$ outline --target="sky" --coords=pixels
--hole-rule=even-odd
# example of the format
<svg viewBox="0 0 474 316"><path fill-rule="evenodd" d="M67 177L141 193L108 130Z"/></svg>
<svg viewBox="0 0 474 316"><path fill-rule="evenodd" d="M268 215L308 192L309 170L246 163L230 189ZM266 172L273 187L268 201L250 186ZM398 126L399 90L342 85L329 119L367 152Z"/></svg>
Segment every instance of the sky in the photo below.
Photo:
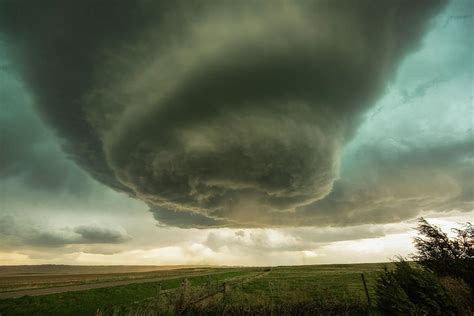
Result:
<svg viewBox="0 0 474 316"><path fill-rule="evenodd" d="M417 217L423 216L446 231L474 218L474 159L473 52L474 2L466 0L444 1L263 1L247 2L217 1L175 2L129 1L47 1L3 1L0 7L0 264L168 264L269 265L381 262L412 253Z"/></svg>

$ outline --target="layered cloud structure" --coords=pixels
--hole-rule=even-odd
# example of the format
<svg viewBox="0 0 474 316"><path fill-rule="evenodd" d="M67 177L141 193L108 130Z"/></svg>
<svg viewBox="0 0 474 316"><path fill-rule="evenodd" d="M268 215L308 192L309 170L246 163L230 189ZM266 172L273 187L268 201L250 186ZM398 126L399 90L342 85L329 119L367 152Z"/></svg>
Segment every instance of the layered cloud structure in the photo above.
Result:
<svg viewBox="0 0 474 316"><path fill-rule="evenodd" d="M420 209L472 209L473 186L469 176L473 161L473 141L468 136L441 145L386 142L380 146L360 146L353 150L348 145L406 56L417 49L434 16L444 6L442 1L262 1L253 2L205 1L180 4L173 2L86 1L80 2L47 1L37 4L5 3L0 26L20 72L32 91L39 111L60 138L64 149L75 162L101 183L145 202L161 224L182 227L262 227L363 224L369 222L384 223L415 216ZM425 90L405 94L405 102ZM348 158L341 162L341 157L346 150Z"/></svg>

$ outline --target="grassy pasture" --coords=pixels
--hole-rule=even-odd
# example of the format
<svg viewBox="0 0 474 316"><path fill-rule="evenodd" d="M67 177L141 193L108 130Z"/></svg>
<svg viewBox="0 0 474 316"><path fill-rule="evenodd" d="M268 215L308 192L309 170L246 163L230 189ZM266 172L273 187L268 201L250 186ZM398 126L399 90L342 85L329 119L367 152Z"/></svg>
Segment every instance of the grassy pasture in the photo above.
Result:
<svg viewBox="0 0 474 316"><path fill-rule="evenodd" d="M371 297L375 300L374 287L377 274L381 272L386 264L356 264L352 265L328 265L275 267L268 271L263 268L209 268L198 275L189 274L188 270L173 270L172 274L158 282L135 284L41 296L0 300L0 312L2 316L9 315L95 315L99 307L102 315L116 314L143 315L153 315L155 307L159 305L162 313L175 313L175 301L179 300L182 289L181 285L184 278L189 281L188 298L189 302L193 302L196 298L216 291L215 282L228 283L229 289L225 294L219 293L209 298L204 305L189 304L188 310L198 313L214 312L219 313L257 309L265 313L271 310L279 310L283 307L293 306L288 312L298 312L294 306L303 306L307 309L310 303L319 306L342 306L347 309L355 306L362 309L367 308L367 302L360 274L364 272ZM156 296L161 283L161 295Z"/></svg>

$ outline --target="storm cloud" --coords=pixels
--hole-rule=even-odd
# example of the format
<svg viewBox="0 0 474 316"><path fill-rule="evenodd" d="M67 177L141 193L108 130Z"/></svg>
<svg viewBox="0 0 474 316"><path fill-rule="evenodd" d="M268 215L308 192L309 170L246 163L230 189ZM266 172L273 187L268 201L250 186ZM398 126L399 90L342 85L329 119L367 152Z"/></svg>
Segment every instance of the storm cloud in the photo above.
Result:
<svg viewBox="0 0 474 316"><path fill-rule="evenodd" d="M87 177L87 175L72 162L66 159L52 134L31 109L32 101L30 97L24 93L24 87L20 80L9 73L0 69L0 102L1 106L0 119L0 146L1 150L0 161L0 184L4 189L2 193L6 194L5 186L11 187L21 182L22 191L35 191L45 193L53 193L57 198L59 193L85 196L97 185ZM4 43L0 42L0 50L4 48Z"/></svg>
<svg viewBox="0 0 474 316"><path fill-rule="evenodd" d="M421 161L415 155L430 157L430 149L418 149L386 159L376 149L368 151L353 173L340 170L341 154L367 113L394 75L401 60L417 47L433 16L443 7L443 1L264 1L252 2L212 1L190 2L183 5L165 1L158 4L148 1L95 1L67 2L49 0L40 3L3 2L0 29L4 34L17 68L33 92L38 111L55 130L69 156L98 181L147 203L159 222L180 227L239 227L345 225L352 221L395 221L402 211L414 215L421 207L440 208L453 201L462 206L471 191L462 168L470 167L472 160L463 159L461 169L454 167L434 182L432 190L423 191L425 182L406 184L406 175L419 172L422 180L431 178L445 161L429 160L426 170L420 170ZM442 195L437 201L422 198L442 191ZM461 156L466 157L473 153L459 144ZM402 201L416 201L406 209ZM81 236L97 236L86 229Z"/></svg>

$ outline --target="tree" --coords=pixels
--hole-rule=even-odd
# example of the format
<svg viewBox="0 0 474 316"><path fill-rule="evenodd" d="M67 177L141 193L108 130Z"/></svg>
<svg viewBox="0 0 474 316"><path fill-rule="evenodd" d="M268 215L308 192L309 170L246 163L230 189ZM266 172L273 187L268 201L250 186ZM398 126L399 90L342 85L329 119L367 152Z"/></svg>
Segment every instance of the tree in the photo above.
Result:
<svg viewBox="0 0 474 316"><path fill-rule="evenodd" d="M439 276L450 276L463 279L470 287L474 289L474 228L472 224L468 222L462 228L454 229L456 237L450 238L438 227L430 224L423 218L418 219L418 225L417 229L420 236L414 239L414 244L419 253L412 255L412 258L423 266L429 269Z"/></svg>

